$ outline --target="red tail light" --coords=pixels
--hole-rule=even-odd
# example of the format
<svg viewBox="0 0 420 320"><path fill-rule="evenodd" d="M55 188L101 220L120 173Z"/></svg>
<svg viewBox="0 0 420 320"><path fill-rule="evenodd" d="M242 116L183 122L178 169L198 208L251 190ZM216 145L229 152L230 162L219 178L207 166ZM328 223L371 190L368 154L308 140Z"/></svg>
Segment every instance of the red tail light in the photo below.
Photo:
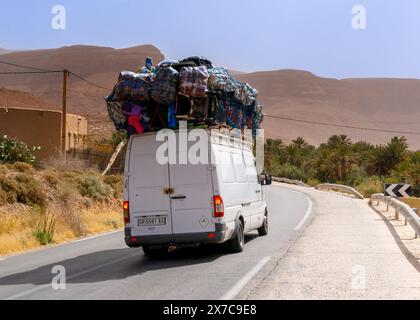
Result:
<svg viewBox="0 0 420 320"><path fill-rule="evenodd" d="M224 206L223 201L220 195L215 195L214 198L214 217L224 217Z"/></svg>
<svg viewBox="0 0 420 320"><path fill-rule="evenodd" d="M129 202L128 201L124 201L123 204L123 209L124 223L128 224L129 223L130 223L129 205Z"/></svg>

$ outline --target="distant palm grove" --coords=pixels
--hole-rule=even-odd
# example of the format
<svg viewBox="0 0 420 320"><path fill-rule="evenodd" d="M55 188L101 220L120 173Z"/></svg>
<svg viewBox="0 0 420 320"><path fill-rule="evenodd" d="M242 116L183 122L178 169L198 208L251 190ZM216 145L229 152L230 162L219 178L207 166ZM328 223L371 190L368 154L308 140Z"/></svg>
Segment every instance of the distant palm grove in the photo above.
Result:
<svg viewBox="0 0 420 320"><path fill-rule="evenodd" d="M327 142L317 147L308 144L302 137L298 137L289 144L285 144L281 139L267 139L265 146L265 171L271 172L273 176L283 177L303 181L311 185L315 185L322 182L337 183L345 184L356 188L366 196L376 193L383 192L385 183L408 183L412 185L415 195L420 197L420 151L409 151L406 137L395 137L385 145L375 145L362 141L353 143L350 138L345 135L332 135Z"/></svg>

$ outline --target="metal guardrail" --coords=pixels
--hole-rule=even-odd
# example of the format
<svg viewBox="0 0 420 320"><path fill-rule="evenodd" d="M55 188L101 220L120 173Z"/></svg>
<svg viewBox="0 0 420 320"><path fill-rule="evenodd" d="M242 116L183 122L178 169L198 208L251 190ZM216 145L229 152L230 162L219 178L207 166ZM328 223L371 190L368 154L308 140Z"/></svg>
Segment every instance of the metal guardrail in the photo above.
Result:
<svg viewBox="0 0 420 320"><path fill-rule="evenodd" d="M306 184L301 181L289 179L288 178L274 177L273 175L272 180L274 181L283 183L292 184L305 187L310 187L310 186Z"/></svg>
<svg viewBox="0 0 420 320"><path fill-rule="evenodd" d="M413 209L408 205L402 202L395 198L385 196L382 194L373 194L368 202L372 207L375 200L378 206L380 201L387 205L387 210L389 210L390 205L395 211L395 218L399 220L399 215L400 213L404 216L405 220L405 224L409 223L415 231L417 238L420 234L420 217L416 213L415 209Z"/></svg>
<svg viewBox="0 0 420 320"><path fill-rule="evenodd" d="M351 187L343 185L337 184L320 184L316 186L315 185L315 189L322 190L322 189L327 190L335 190L351 194L357 197L357 198L364 199L364 196L359 192L355 189Z"/></svg>

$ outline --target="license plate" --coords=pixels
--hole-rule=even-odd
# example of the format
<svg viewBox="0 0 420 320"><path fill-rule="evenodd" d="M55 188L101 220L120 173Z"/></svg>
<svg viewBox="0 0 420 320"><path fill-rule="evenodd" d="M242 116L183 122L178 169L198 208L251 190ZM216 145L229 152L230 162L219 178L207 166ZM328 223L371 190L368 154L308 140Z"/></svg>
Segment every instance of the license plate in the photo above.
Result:
<svg viewBox="0 0 420 320"><path fill-rule="evenodd" d="M148 217L142 217L138 218L138 226L151 226L166 225L166 217L156 216L152 216Z"/></svg>

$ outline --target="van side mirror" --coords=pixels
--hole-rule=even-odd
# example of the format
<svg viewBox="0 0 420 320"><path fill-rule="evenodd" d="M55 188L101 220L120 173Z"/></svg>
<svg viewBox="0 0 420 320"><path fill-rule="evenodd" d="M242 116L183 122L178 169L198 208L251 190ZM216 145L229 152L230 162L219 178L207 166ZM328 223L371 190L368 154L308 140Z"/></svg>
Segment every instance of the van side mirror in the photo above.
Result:
<svg viewBox="0 0 420 320"><path fill-rule="evenodd" d="M265 176L265 184L267 185L271 185L272 183L272 177L271 173L267 174Z"/></svg>
<svg viewBox="0 0 420 320"><path fill-rule="evenodd" d="M272 183L272 175L267 173L268 174L260 175L259 178L259 183L262 185L271 185Z"/></svg>

